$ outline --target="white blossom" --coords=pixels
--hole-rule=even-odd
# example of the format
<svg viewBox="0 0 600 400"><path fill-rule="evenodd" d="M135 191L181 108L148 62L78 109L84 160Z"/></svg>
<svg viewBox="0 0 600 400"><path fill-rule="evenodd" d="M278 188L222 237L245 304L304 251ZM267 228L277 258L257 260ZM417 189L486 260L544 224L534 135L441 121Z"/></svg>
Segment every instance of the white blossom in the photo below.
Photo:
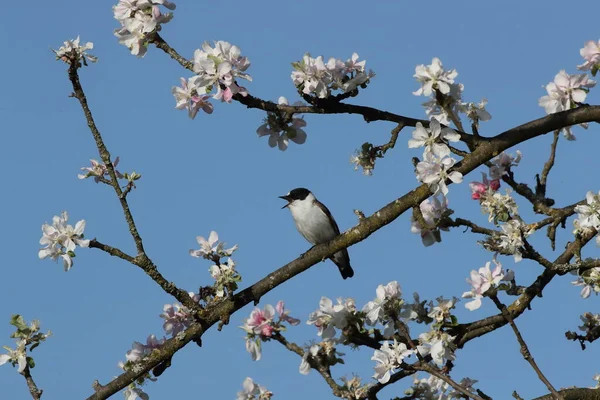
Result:
<svg viewBox="0 0 600 400"><path fill-rule="evenodd" d="M428 96L432 94L433 90L437 90L443 94L448 94L450 91L450 84L453 84L458 72L454 69L447 71L444 70L441 61L437 57L432 59L432 63L429 65L418 65L416 68L414 77L423 85L416 91L412 93L417 96L423 95Z"/></svg>
<svg viewBox="0 0 600 400"><path fill-rule="evenodd" d="M40 240L40 244L46 246L39 250L38 255L40 259L50 258L56 262L60 256L63 260L65 271L67 271L72 267L73 263L72 259L77 245L81 247L88 247L90 241L83 238L83 234L85 227L85 220L78 221L74 228L72 225L67 224L68 218L67 212L63 211L60 216L54 216L52 226L46 223L42 225L43 236Z"/></svg>
<svg viewBox="0 0 600 400"><path fill-rule="evenodd" d="M490 268L491 262L486 262L485 266L478 269L478 271L472 270L470 274L470 279L465 280L472 286L471 291L463 293L462 297L473 299L473 300L465 304L465 307L471 311L480 308L482 302L481 300L489 289L498 285L502 281L510 281L514 279L514 274L511 272L504 272L501 265L494 257L493 261L496 267L492 270Z"/></svg>
<svg viewBox="0 0 600 400"><path fill-rule="evenodd" d="M215 257L228 257L232 255L234 251L236 251L239 245L235 245L228 249L224 249L225 244L223 242L219 242L219 237L216 231L211 231L208 240L201 236L197 236L197 241L200 245L200 249L196 250L189 250L189 254L193 257L200 258L200 257L211 260Z"/></svg>
<svg viewBox="0 0 600 400"><path fill-rule="evenodd" d="M148 34L160 31L162 24L169 22L172 18L173 14L169 12L163 14L159 5L173 11L176 7L175 4L165 0L120 0L118 4L113 7L113 13L114 17L122 26L115 30L115 35L119 40L119 42L129 48L131 53L139 57L143 57L147 51L148 39Z"/></svg>
<svg viewBox="0 0 600 400"><path fill-rule="evenodd" d="M99 59L95 56L88 54L87 51L93 49L94 46L92 42L87 42L83 45L80 45L80 38L78 35L76 39L70 40L65 41L63 46L62 46L57 50L53 50L56 56L56 60L61 60L69 64L73 62L78 63L82 61L86 64L86 60L95 63Z"/></svg>
<svg viewBox="0 0 600 400"><path fill-rule="evenodd" d="M273 394L264 387L256 383L248 376L243 383L243 390L237 393L237 400L266 400L270 399Z"/></svg>
<svg viewBox="0 0 600 400"><path fill-rule="evenodd" d="M408 147L411 148L425 147L425 152L429 152L440 158L450 155L450 150L446 143L447 142L456 142L460 140L460 135L452 129L446 127L442 128L439 122L435 119L430 122L429 128L425 128L419 121L416 125L416 129L412 133L412 137L408 142Z"/></svg>
<svg viewBox="0 0 600 400"><path fill-rule="evenodd" d="M448 172L449 169L453 167L456 162L454 158L449 157L439 158L428 152L424 152L424 160L418 163L416 169L417 179L429 186L431 192L435 195L440 193L445 196L449 191L445 181L448 179L455 183L461 183L463 179L463 175L457 171Z"/></svg>
<svg viewBox="0 0 600 400"><path fill-rule="evenodd" d="M333 304L332 300L326 297L322 297L319 304L319 310L315 311L309 315L309 319L307 320L307 324L314 325L318 328L318 335L322 337L324 341L333 339L336 333L335 328L342 329L346 327L348 323L347 318L354 310L354 304L352 300L348 299L345 301L341 299L337 299L337 304Z"/></svg>
<svg viewBox="0 0 600 400"><path fill-rule="evenodd" d="M419 221L413 216L411 219L411 232L420 234L424 245L429 246L441 241L440 230L448 230L448 228L442 228L438 227L438 223L446 212L448 203L446 197L442 196L440 200L438 197L433 196L420 203L420 209L423 219L427 226L423 227Z"/></svg>
<svg viewBox="0 0 600 400"><path fill-rule="evenodd" d="M584 46L580 51L580 55L584 58L585 62L577 67L580 70L592 70L592 74L595 75L594 69L598 70L598 66L600 63L600 40L596 43L595 41L591 40L586 42Z"/></svg>
<svg viewBox="0 0 600 400"><path fill-rule="evenodd" d="M420 333L419 338L420 345L416 347L422 356L431 355L433 362L440 366L444 365L446 361L450 361L455 359L454 351L457 347L453 342L455 337L445 332L437 330L432 330L421 334Z"/></svg>
<svg viewBox="0 0 600 400"><path fill-rule="evenodd" d="M384 321L388 319L385 316L384 307L388 301L401 298L401 289L397 281L392 281L385 285L379 285L376 290L377 297L372 301L369 302L363 307L362 312L366 314L366 320L369 325L374 325L379 321Z"/></svg>
<svg viewBox="0 0 600 400"><path fill-rule="evenodd" d="M524 245L524 237L528 236L528 232L523 232L524 224L518 220L511 220L500 226L503 233L498 236L498 245L500 248L508 253L513 255L515 262L518 262L522 260L522 254L520 250Z"/></svg>
<svg viewBox="0 0 600 400"><path fill-rule="evenodd" d="M383 384L389 381L390 377L401 364L405 358L409 357L413 354L415 354L415 350L409 350L405 344L401 343L394 339L393 343L385 340L379 350L375 350L371 360L376 361L375 372L373 377Z"/></svg>

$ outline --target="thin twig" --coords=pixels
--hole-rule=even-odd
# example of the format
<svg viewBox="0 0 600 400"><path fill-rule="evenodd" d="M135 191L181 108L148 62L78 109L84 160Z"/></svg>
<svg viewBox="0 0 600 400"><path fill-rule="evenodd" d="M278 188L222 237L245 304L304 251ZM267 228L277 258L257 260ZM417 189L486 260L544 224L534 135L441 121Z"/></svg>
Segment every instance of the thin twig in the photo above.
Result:
<svg viewBox="0 0 600 400"><path fill-rule="evenodd" d="M84 92L79 79L78 70L79 65L75 63L71 63L68 70L69 78L72 84L74 92L74 97L77 98L84 112L88 126L93 136L101 158L107 168L111 181L110 183L119 199L130 232L134 240L139 255L144 254L143 242L136 226L128 204L126 200L122 195L122 191L119 185L117 176L114 167L112 163L110 154L95 123Z"/></svg>
<svg viewBox="0 0 600 400"><path fill-rule="evenodd" d="M32 377L29 366L27 365L23 371L20 374L25 377L27 384L28 387L31 395L34 400L40 400L43 392L43 390L39 389Z"/></svg>
<svg viewBox="0 0 600 400"><path fill-rule="evenodd" d="M495 293L490 295L490 297L510 325L521 347L520 351L526 361L529 363L536 373L541 381L545 384L556 400L564 400L563 398L556 390L541 371L530 352L528 347L516 325L511 315L506 306L500 301Z"/></svg>
<svg viewBox="0 0 600 400"><path fill-rule="evenodd" d="M556 151L559 138L560 134L560 130L555 130L553 136L553 141L551 145L551 150L549 158L544 165L541 174L536 176L537 183L536 188L536 193L538 196L545 197L546 193L547 183L547 179L550 171L554 165L556 156Z"/></svg>
<svg viewBox="0 0 600 400"><path fill-rule="evenodd" d="M328 365L323 365L316 359L310 356L309 356L307 361L312 369L316 370L323 378L330 387L336 397L345 398L348 392L333 379ZM301 357L304 357L305 351L295 343L289 342L279 333L275 333L272 337L274 340L282 344L285 348Z"/></svg>
<svg viewBox="0 0 600 400"><path fill-rule="evenodd" d="M107 168L111 180L111 184L118 198L131 234L136 245L138 255L132 260L128 260L141 268L168 293L172 295L183 304L190 309L198 310L197 304L191 300L188 293L178 288L173 284L165 279L158 271L156 267L148 257L145 252L143 245L142 239L138 231L127 201L119 184L113 164L112 165L110 154L96 125L90 109L88 105L86 96L81 85L78 73L78 64L71 63L68 70L69 78L72 84L74 92L74 97L77 98L82 108L87 121L88 126L94 138L101 158Z"/></svg>

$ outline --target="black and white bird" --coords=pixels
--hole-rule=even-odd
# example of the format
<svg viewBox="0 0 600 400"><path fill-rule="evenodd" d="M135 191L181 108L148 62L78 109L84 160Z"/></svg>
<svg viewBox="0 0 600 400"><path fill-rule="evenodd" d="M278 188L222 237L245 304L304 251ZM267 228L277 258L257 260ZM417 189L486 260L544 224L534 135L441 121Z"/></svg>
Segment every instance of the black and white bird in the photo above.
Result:
<svg viewBox="0 0 600 400"><path fill-rule="evenodd" d="M289 201L283 208L289 207L297 229L306 240L315 246L329 241L340 234L338 226L335 220L326 206L316 199L314 195L307 189L303 188L297 188L290 191L287 195L278 197ZM347 249L343 249L329 258L338 266L343 279L352 277L354 272L351 266Z"/></svg>

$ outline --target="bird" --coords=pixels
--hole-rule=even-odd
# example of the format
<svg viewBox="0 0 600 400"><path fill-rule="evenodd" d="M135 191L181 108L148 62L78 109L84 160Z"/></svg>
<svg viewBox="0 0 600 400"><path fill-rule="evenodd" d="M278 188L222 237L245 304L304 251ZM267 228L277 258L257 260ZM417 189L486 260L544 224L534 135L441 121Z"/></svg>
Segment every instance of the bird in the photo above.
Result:
<svg viewBox="0 0 600 400"><path fill-rule="evenodd" d="M305 188L298 188L291 190L288 194L278 197L289 202L282 208L288 208L291 213L298 231L306 240L314 246L320 244L328 242L340 234L339 228L329 209L314 196L311 191ZM354 272L351 266L347 249L345 248L332 255L330 258L338 267L343 279L353 277Z"/></svg>

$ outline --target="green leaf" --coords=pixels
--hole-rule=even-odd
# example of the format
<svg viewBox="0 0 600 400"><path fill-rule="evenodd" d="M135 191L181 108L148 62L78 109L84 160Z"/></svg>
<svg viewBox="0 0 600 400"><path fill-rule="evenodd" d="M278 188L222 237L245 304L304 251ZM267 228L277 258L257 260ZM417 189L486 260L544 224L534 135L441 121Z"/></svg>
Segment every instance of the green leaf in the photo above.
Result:
<svg viewBox="0 0 600 400"><path fill-rule="evenodd" d="M25 321L21 315L17 314L11 316L10 324L14 326L19 330L23 330L28 327Z"/></svg>
<svg viewBox="0 0 600 400"><path fill-rule="evenodd" d="M33 358L31 357L27 357L26 360L29 367L29 368L33 369L35 366L35 362Z"/></svg>

